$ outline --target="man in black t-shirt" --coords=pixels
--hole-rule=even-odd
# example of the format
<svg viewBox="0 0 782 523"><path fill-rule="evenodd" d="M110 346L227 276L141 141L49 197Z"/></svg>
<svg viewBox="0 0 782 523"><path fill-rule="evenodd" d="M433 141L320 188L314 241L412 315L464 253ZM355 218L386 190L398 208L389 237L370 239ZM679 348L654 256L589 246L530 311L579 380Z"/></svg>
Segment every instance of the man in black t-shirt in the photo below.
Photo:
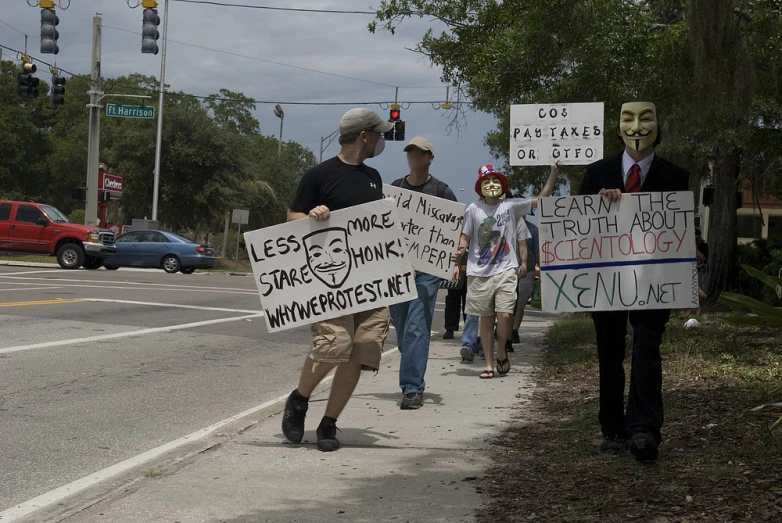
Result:
<svg viewBox="0 0 782 523"><path fill-rule="evenodd" d="M336 436L336 421L350 398L357 384L362 370L378 370L383 346L388 332L390 320L387 307L383 307L312 324L313 347L303 367L298 386L290 395L286 403L281 427L286 438L293 443L300 443L303 437L305 419L309 398L315 388L332 368L336 370L325 414L317 430L318 448L323 451L335 451L341 446ZM378 171L363 164L365 159L372 158L382 153L385 145L383 134L393 128L393 123L384 120L374 110L358 108L349 110L342 118L339 126L341 151L337 156L314 167L304 174L288 211L288 221L311 218L320 221L329 220L330 212L382 199L382 181Z"/></svg>

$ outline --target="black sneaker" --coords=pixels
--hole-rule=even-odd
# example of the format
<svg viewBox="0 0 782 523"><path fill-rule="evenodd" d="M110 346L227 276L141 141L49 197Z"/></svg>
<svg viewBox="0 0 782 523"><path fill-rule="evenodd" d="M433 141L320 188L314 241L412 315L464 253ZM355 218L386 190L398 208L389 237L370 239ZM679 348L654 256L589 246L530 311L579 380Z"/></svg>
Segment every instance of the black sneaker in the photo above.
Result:
<svg viewBox="0 0 782 523"><path fill-rule="evenodd" d="M467 362L469 363L474 361L474 355L472 351L469 347L462 347L460 351L460 355L462 359L463 362Z"/></svg>
<svg viewBox="0 0 782 523"><path fill-rule="evenodd" d="M624 451L626 445L625 438L621 436L615 435L606 436L600 447L600 451L603 453L619 453Z"/></svg>
<svg viewBox="0 0 782 523"><path fill-rule="evenodd" d="M442 339L447 340L453 340L454 338L454 331L452 330L446 330L442 338Z"/></svg>
<svg viewBox="0 0 782 523"><path fill-rule="evenodd" d="M401 410L412 410L419 409L422 405L423 401L422 392L412 392L404 394L404 395L400 405Z"/></svg>
<svg viewBox="0 0 782 523"><path fill-rule="evenodd" d="M308 407L308 401L302 401L297 390L294 390L287 399L283 415L282 424L282 431L286 438L292 443L296 444L301 443L304 433L304 429L306 414Z"/></svg>
<svg viewBox="0 0 782 523"><path fill-rule="evenodd" d="M515 352L515 350L512 344L512 342L511 340L507 340L505 346L506 352Z"/></svg>
<svg viewBox="0 0 782 523"><path fill-rule="evenodd" d="M317 445L319 450L326 452L337 451L340 447L340 443L336 436L337 428L335 419L324 416L316 432L318 440Z"/></svg>
<svg viewBox="0 0 782 523"><path fill-rule="evenodd" d="M659 452L658 446L656 441L650 434L644 433L638 433L633 435L627 445L632 455L640 462L653 462L657 459Z"/></svg>
<svg viewBox="0 0 782 523"><path fill-rule="evenodd" d="M512 332L511 339L511 343L516 344L520 343L519 331L517 330L513 330Z"/></svg>

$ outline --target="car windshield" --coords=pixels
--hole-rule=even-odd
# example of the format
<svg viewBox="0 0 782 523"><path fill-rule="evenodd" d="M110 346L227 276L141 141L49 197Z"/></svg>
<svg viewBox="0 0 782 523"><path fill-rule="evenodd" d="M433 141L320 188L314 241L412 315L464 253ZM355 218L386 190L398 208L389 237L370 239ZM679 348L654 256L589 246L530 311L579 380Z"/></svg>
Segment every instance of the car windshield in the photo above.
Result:
<svg viewBox="0 0 782 523"><path fill-rule="evenodd" d="M171 236L185 243L195 243L194 241L180 235L172 233L167 233Z"/></svg>
<svg viewBox="0 0 782 523"><path fill-rule="evenodd" d="M54 207L45 205L40 207L44 212L50 219L56 223L70 223L69 219L60 211Z"/></svg>

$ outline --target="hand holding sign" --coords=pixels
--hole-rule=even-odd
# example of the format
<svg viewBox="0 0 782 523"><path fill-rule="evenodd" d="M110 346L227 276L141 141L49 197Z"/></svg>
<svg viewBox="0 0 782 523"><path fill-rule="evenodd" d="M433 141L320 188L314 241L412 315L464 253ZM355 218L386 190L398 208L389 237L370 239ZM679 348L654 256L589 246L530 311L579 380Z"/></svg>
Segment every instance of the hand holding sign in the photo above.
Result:
<svg viewBox="0 0 782 523"><path fill-rule="evenodd" d="M310 211L309 216L317 221L325 221L329 219L330 215L330 210L325 206L321 205L314 208Z"/></svg>

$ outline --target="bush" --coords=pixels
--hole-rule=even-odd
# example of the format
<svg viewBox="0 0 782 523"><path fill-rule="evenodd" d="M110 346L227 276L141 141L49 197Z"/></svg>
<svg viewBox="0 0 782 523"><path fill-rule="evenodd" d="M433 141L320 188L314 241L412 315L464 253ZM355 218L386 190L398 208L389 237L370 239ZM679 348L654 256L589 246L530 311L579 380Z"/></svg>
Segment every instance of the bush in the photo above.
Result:
<svg viewBox="0 0 782 523"><path fill-rule="evenodd" d="M751 267L768 275L777 276L782 266L782 239L772 238L756 240L752 243L738 246L739 265ZM738 289L731 289L737 293L745 295L774 306L782 306L782 300L778 296L775 290L765 285L759 280L751 276L745 271L741 271L738 280Z"/></svg>
<svg viewBox="0 0 782 523"><path fill-rule="evenodd" d="M85 224L85 209L75 209L68 215L68 219L73 223L78 224Z"/></svg>

